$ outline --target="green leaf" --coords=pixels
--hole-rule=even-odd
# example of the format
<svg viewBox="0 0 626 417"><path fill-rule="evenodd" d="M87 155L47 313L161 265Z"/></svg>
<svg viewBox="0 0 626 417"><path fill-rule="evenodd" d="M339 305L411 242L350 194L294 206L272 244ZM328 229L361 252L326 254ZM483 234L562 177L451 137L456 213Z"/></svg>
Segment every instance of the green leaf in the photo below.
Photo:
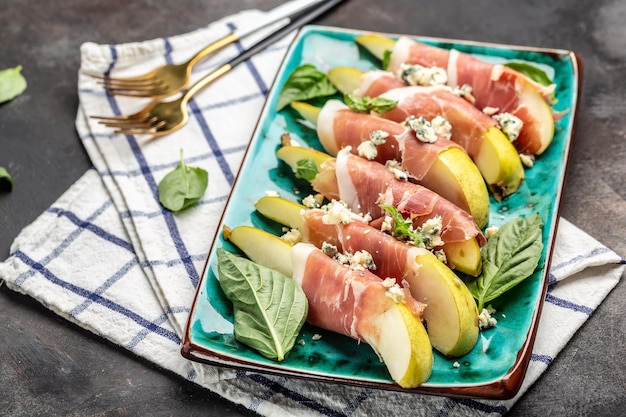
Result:
<svg viewBox="0 0 626 417"><path fill-rule="evenodd" d="M384 113L391 110L397 106L397 101L381 97L369 98L371 97L356 97L350 94L344 94L344 101L347 106L354 111L359 112L368 112L372 111L378 113Z"/></svg>
<svg viewBox="0 0 626 417"><path fill-rule="evenodd" d="M405 219L397 210L394 206L388 205L380 205L380 207L389 213L393 220L394 224L394 230L392 231L392 235L400 240L410 240L415 242L416 246L422 246L423 242L422 235L413 229L413 222L409 219Z"/></svg>
<svg viewBox="0 0 626 417"><path fill-rule="evenodd" d="M178 166L164 177L158 185L159 202L167 209L173 212L177 212L189 207L201 199L208 185L208 173L204 169L195 167L189 167L185 165L183 157L183 152L181 148L180 155L180 162Z"/></svg>
<svg viewBox="0 0 626 417"><path fill-rule="evenodd" d="M21 73L22 66L15 66L17 67L0 70L0 103L2 103L11 100L24 92L27 86L26 80Z"/></svg>
<svg viewBox="0 0 626 417"><path fill-rule="evenodd" d="M381 65L384 70L388 70L387 69L390 63L392 52L391 50L386 50L383 52L383 56Z"/></svg>
<svg viewBox="0 0 626 417"><path fill-rule="evenodd" d="M548 86L554 83L547 75L544 71L537 67L528 63L522 62L509 62L505 64L505 65L525 75L534 81L542 85Z"/></svg>
<svg viewBox="0 0 626 417"><path fill-rule="evenodd" d="M276 110L279 111L294 101L304 101L316 98L330 96L338 92L330 81L325 73L321 72L314 66L310 64L305 64L296 68L289 76L280 94Z"/></svg>
<svg viewBox="0 0 626 417"><path fill-rule="evenodd" d="M7 170L3 167L0 167L0 191L5 192L9 192L13 189L14 182L11 176Z"/></svg>
<svg viewBox="0 0 626 417"><path fill-rule="evenodd" d="M554 81L550 79L544 71L537 67L528 63L524 62L519 62L515 61L506 63L505 66L509 67L523 74L532 80L542 85L547 86L554 84ZM551 97L552 103L555 104L557 100L554 92Z"/></svg>
<svg viewBox="0 0 626 417"><path fill-rule="evenodd" d="M520 283L534 272L539 262L543 250L542 233L543 224L538 213L529 218L517 218L503 225L488 241L481 251L483 260L483 271L478 278L467 285L477 302L480 312L485 304L493 300Z"/></svg>
<svg viewBox="0 0 626 417"><path fill-rule="evenodd" d="M303 179L310 182L316 177L319 172L317 166L316 162L311 158L306 158L296 161L296 172L295 174L296 178Z"/></svg>
<svg viewBox="0 0 626 417"><path fill-rule="evenodd" d="M277 271L257 264L247 259L238 257L220 248L217 250L219 283L227 298L234 304L234 331L236 340L258 351L264 356L270 359L282 361L293 347L297 336L308 315L308 301L301 287L296 282Z"/></svg>

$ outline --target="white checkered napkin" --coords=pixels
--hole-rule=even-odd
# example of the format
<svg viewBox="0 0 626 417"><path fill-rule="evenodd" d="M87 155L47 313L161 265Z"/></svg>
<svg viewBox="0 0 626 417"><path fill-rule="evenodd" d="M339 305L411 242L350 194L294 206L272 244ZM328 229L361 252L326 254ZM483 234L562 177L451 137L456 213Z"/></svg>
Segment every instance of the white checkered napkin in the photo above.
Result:
<svg viewBox="0 0 626 417"><path fill-rule="evenodd" d="M80 106L75 124L94 166L13 242L10 257L0 264L0 277L11 289L30 295L61 316L161 366L263 415L336 416L438 415L447 416L484 416L505 414L517 398L503 402L454 399L405 394L226 370L190 362L180 355L180 341L202 267L228 193L267 91L286 49L287 40L273 46L210 87L191 103L194 113L189 124L180 131L148 144L135 138L116 135L89 120L86 115L125 113L142 106L138 100L110 98L87 76L86 72L132 74L169 60L180 61L208 42L226 32L231 25L242 26L261 13L249 10L187 35L133 44L110 46L84 45L79 83ZM612 289L625 271L622 258L561 218L554 254L550 284L529 369L520 396L538 378L576 331ZM209 187L201 203L185 213L174 216L160 208L154 190L159 180L179 163L179 148L183 147L188 164L203 167L210 172ZM203 65L198 75L235 54L239 45L234 45Z"/></svg>
<svg viewBox="0 0 626 417"><path fill-rule="evenodd" d="M140 261L146 265L145 271L163 305L180 305L189 301L199 280L205 258L219 218L269 89L288 45L289 38L271 46L218 80L194 97L189 104L190 120L182 129L151 142L137 137L114 134L89 116L133 113L143 107L148 99L109 97L89 74L109 74L113 76L125 76L139 74L167 62L183 62L200 48L232 31L258 19L262 12L248 11L229 17L186 35L116 46L83 44L79 84L80 107L77 119L77 129L92 160L122 217L130 239ZM179 163L182 148L187 165L201 167L209 171L209 187L198 207L180 214L173 214L160 207L156 192L157 183ZM265 35L265 31L232 45L205 60L192 72L195 80L235 56L240 51ZM172 311L172 326L181 334L187 318L187 311ZM183 283L174 277L187 277Z"/></svg>

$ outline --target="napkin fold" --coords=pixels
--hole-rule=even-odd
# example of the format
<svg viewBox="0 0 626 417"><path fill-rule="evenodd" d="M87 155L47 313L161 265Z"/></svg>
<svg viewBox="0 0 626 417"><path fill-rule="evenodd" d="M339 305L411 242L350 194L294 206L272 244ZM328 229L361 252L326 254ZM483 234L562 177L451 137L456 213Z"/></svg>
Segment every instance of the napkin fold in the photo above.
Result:
<svg viewBox="0 0 626 417"><path fill-rule="evenodd" d="M10 289L29 295L64 318L160 366L263 415L366 415L415 414L417 409L425 415L474 416L503 415L550 364L562 348L617 283L624 272L624 259L564 219L560 220L550 277L550 284L528 372L518 397L505 401L457 399L392 392L300 380L208 366L189 361L180 355L180 345L190 308L219 218L269 89L288 46L291 36L268 48L209 87L190 101L191 118L185 128L154 141L115 134L90 119L90 115L126 114L142 108L146 100L108 96L89 74L137 75L165 62L185 61L202 46L257 19L262 12L249 9L185 35L120 45L84 44L81 49L81 65L78 82L79 106L75 126L94 166L14 240L9 258L0 264L0 277ZM178 165L182 148L186 163L209 171L209 187L203 199L192 209L175 215L161 208L155 189L160 179ZM196 79L255 41L262 33L230 46L206 60L193 71Z"/></svg>

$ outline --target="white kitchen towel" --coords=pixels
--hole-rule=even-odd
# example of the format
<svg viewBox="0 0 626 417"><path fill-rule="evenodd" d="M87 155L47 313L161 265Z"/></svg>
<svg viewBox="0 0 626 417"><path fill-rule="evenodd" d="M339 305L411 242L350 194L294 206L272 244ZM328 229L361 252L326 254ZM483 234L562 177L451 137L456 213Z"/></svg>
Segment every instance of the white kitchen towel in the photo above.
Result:
<svg viewBox="0 0 626 417"><path fill-rule="evenodd" d="M107 96L88 74L132 75L167 61L182 61L207 42L259 18L259 11L248 11L234 15L187 35L122 45L83 45L79 84L80 104L76 121L77 131L95 165L13 242L10 257L0 265L0 278L12 289L34 297L56 313L154 363L263 415L414 415L484 416L505 414L516 399L505 401L466 400L382 391L216 368L188 361L179 354L183 329L217 223L267 93L289 42L287 38L254 57L192 100L190 122L182 130L153 142L115 134L95 123L86 115L127 113L141 107L146 101ZM529 369L520 395L534 382L620 279L624 271L624 259L561 218L551 272L551 281ZM156 183L179 163L179 150L183 148L186 163L209 170L209 189L194 210L174 215L162 209L156 196ZM197 77L236 54L243 46L238 42L204 62L193 74Z"/></svg>

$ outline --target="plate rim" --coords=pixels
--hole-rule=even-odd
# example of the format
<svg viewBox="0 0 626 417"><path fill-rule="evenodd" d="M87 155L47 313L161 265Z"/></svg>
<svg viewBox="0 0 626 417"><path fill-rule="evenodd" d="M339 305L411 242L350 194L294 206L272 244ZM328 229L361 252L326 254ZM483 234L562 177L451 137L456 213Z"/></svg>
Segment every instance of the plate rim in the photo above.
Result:
<svg viewBox="0 0 626 417"><path fill-rule="evenodd" d="M254 372L293 377L312 381L336 383L410 393L470 398L505 400L514 397L519 391L527 372L548 287L549 274L560 215L562 197L568 171L569 160L574 137L580 101L583 68L581 56L570 50L506 44L469 40L362 30L320 25L307 25L298 30L281 62L256 123L222 212L205 261L201 278L196 289L185 327L180 350L182 356L192 361L217 366ZM568 60L571 65L574 92L572 96L570 126L563 152L563 177L558 183L547 243L545 262L540 281L541 290L530 323L526 336L513 364L504 375L485 381L452 385L429 385L428 382L415 388L404 389L392 381L386 382L350 378L307 371L295 371L278 363L270 365L224 354L194 343L191 336L192 323L200 295L205 285L209 270L211 254L214 250L224 224L224 219L235 190L241 178L241 173L250 157L252 146L270 105L270 92L274 89L283 68L289 61L301 38L311 31L320 31L345 34L378 34L394 38L405 36L418 40L466 45L472 47L481 47L539 53Z"/></svg>

